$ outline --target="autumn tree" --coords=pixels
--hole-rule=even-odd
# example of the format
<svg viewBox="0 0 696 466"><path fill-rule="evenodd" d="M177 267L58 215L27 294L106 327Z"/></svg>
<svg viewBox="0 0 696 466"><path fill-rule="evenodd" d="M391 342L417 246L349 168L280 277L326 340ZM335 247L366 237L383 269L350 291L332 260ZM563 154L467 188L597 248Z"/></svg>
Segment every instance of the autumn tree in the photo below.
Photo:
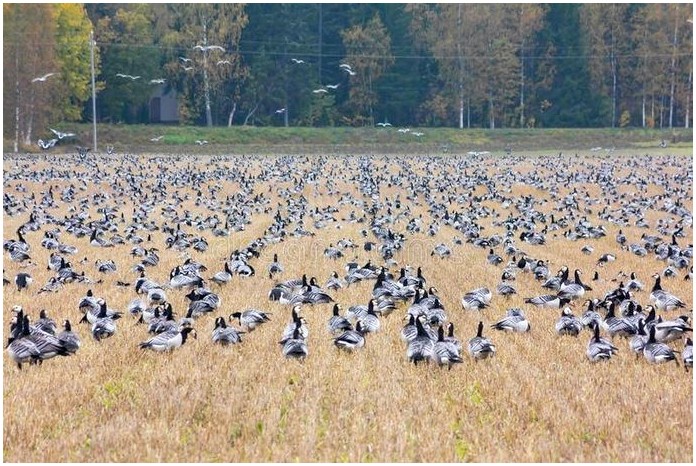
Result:
<svg viewBox="0 0 696 466"><path fill-rule="evenodd" d="M182 112L185 119L194 120L202 113L206 126L213 126L213 101L221 107L224 101L228 111L232 111L234 103L231 99L223 99L231 93L230 87L234 88L234 81L239 79L246 73L239 54L239 40L248 20L243 4L194 4L163 5L167 10L167 14L163 14L158 17L167 22L161 44L173 50L165 67L169 76L183 93L185 105Z"/></svg>
<svg viewBox="0 0 696 466"><path fill-rule="evenodd" d="M62 119L69 121L78 121L82 119L82 111L85 103L91 96L90 39L90 33L93 28L83 5L67 3L54 4L55 45L56 60L58 64L61 78L58 82L56 92L59 101L58 110ZM100 63L99 48L95 52L95 72L99 73Z"/></svg>
<svg viewBox="0 0 696 466"><path fill-rule="evenodd" d="M391 39L378 14L377 13L364 25L356 25L344 30L341 34L346 52L345 63L351 67L349 100L358 115L358 120L366 117L360 112L366 112L369 125L374 125L374 107L377 101L377 94L374 89L374 83L387 69L395 61L391 52Z"/></svg>
<svg viewBox="0 0 696 466"><path fill-rule="evenodd" d="M4 27L3 32L3 61L4 135L13 138L13 148L16 153L19 149L19 144L30 145L36 133L43 138L43 133L48 131L47 125L54 113L52 107L56 88L61 78L55 59L54 48L55 32L52 19L52 4L3 4Z"/></svg>

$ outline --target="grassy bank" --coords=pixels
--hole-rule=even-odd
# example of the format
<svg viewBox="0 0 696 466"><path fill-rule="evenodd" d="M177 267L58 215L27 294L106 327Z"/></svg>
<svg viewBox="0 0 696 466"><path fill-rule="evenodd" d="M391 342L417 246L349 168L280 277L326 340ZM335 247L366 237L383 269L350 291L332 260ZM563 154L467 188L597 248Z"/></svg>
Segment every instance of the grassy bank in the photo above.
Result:
<svg viewBox="0 0 696 466"><path fill-rule="evenodd" d="M111 144L119 151L213 152L260 151L271 149L275 151L333 151L356 150L388 152L439 151L448 150L452 152L483 151L502 151L508 146L517 152L545 150L588 150L595 147L623 149L641 149L658 148L661 140L665 138L671 148L691 149L693 140L693 130L680 128L671 130L615 129L488 129L413 128L408 132L401 132L396 128L358 128L340 127L336 128L280 127L213 127L142 125L122 125L100 124L98 128L98 145L101 150ZM58 146L53 151L73 151L75 145L92 146L92 126L88 124L66 124L58 127L77 133L75 140ZM4 140L4 152L12 151L12 141ZM209 143L202 147L196 144L195 140L205 140ZM32 152L40 150L35 145L24 149ZM159 141L153 143L151 139L163 135ZM419 137L413 133L423 133Z"/></svg>

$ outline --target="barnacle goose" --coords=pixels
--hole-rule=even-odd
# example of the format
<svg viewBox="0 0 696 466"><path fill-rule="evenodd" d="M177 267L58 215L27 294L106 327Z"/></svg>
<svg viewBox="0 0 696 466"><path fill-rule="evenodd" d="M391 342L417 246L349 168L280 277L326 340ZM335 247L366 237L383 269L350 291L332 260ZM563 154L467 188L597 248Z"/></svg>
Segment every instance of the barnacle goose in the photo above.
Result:
<svg viewBox="0 0 696 466"><path fill-rule="evenodd" d="M473 357L475 361L488 358L494 355L496 351L495 345L489 340L483 336L483 330L484 326L482 321L479 321L476 336L470 339L468 343L468 348L469 354Z"/></svg>

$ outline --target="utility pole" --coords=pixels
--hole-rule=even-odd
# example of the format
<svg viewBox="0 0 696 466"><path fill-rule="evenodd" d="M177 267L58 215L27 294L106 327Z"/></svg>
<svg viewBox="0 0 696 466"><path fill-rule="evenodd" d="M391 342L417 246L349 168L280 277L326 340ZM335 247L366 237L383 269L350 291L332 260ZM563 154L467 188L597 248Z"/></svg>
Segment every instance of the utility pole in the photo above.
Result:
<svg viewBox="0 0 696 466"><path fill-rule="evenodd" d="M97 151L97 129L96 102L95 77L94 54L94 48L95 44L94 40L93 31L92 29L90 32L90 48L91 70L92 99L93 130L93 152L96 153Z"/></svg>
<svg viewBox="0 0 696 466"><path fill-rule="evenodd" d="M319 37L318 52L318 70L319 84L322 85L322 45L323 23L323 18L322 3L319 3L319 29L318 33Z"/></svg>

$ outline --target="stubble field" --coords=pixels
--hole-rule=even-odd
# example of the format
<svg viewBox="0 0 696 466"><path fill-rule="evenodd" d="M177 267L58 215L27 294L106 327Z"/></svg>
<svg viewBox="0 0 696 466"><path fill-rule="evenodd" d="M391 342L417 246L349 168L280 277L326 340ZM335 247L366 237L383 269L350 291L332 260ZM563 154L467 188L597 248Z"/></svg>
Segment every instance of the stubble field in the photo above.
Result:
<svg viewBox="0 0 696 466"><path fill-rule="evenodd" d="M669 266L651 251L643 258L621 248L614 238L621 228L629 243L644 244L640 235L658 235L669 244L671 232L683 227L677 243L684 250L692 241L691 216L662 208L670 201L693 213L691 157L618 153L612 155L445 157L240 156L98 155L81 161L73 156L4 159L4 240L17 239L16 231L34 212L40 229L25 232L32 264L14 262L4 250L4 276L12 282L19 271L31 273L33 284L19 292L14 283L3 285L3 329L6 342L15 304L36 320L42 308L59 324L69 318L83 343L76 354L18 368L5 351L3 370L3 450L5 462L36 462L369 462L693 462L693 378L681 362L653 365L631 352L626 339L613 339L620 352L605 363L589 363L585 353L591 334L586 328L578 337L557 336L554 327L561 310L536 308L523 299L549 293L531 273L515 270L517 294L507 299L494 291L510 258L499 244L492 249L504 259L501 265L488 264L489 247L476 246L440 214L465 215L460 223L479 228L479 238L506 237L508 216L529 220L535 210L534 231L545 231L546 245L534 245L519 239L522 228L510 231L512 243L529 257L546 261L553 275L563 266L582 271L583 281L592 287L571 309L582 316L585 298L603 298L633 271L646 287L632 297L644 306L650 304L651 276ZM365 347L351 354L335 349L327 326L332 304L301 306L310 331L305 361L285 359L278 344L292 307L268 300L274 283L307 275L323 285L334 271L345 277L347 262L386 264L379 250L364 251L366 240L381 244L372 231L377 218L383 227L405 235L404 247L394 252L390 270L397 278L401 266L421 267L428 287L435 286L463 347L463 362L448 370L432 364L410 364L400 334L409 301L381 320L381 331L367 336ZM146 276L160 284L169 283L170 271L190 257L208 267L202 274L207 286L221 297L220 308L195 320L197 336L169 354L138 349L151 335L126 309L136 295L133 243L104 248L91 245L89 234L78 238L66 230L77 214L84 211L82 225L103 220L105 206L113 213L103 237L124 236L140 205L149 206L146 218L160 229L133 231L147 240L139 246L159 249L159 265L146 268ZM282 242L261 241L260 256L248 260L257 273L219 286L209 280L233 253L266 236L277 212L287 221ZM55 292L38 292L56 272L46 268L51 251L41 246L45 231L59 228L59 242L77 247L76 254L63 256L94 283L68 282ZM242 336L241 344L221 348L210 341L215 318L250 308L272 312L271 321ZM88 289L123 314L111 339L95 342L77 307ZM689 269L678 269L676 277L662 279L662 287L685 301L685 309L658 313L666 320L693 313L692 282L683 279ZM492 359L475 362L466 352L466 342L475 335L479 319L498 350ZM327 293L345 309L370 300L374 279ZM529 333L502 333L489 328L514 306L523 309L532 326ZM167 248L165 226L177 228L208 241L207 251ZM482 286L494 292L490 306L482 311L463 311L462 295ZM604 237L571 240L563 235L584 222L605 229ZM188 290L167 289L167 295L178 318L186 315ZM346 237L358 247L343 249L344 257L332 260L322 252ZM222 227L229 215L229 236L216 236L204 220L216 214ZM98 273L94 261L111 259L118 265L115 273ZM276 252L285 271L269 279L267 268ZM452 249L449 258L430 254L440 242ZM597 265L604 253L614 253L617 261ZM408 231L409 222L420 218L420 231ZM72 200L61 200L61 193L73 185ZM53 203L41 202L52 185ZM314 236L293 236L299 226ZM682 339L669 344L681 355ZM589 255L580 251L586 243L594 249ZM576 204L560 204L569 195ZM642 217L649 227L635 226Z"/></svg>

